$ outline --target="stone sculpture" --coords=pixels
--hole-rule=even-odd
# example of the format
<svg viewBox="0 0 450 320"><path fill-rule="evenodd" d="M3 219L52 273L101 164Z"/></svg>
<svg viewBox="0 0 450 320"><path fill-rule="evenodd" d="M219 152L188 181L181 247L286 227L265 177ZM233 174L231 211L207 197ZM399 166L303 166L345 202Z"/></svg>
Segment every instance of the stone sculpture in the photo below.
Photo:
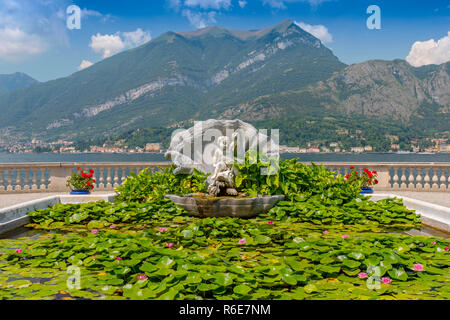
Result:
<svg viewBox="0 0 450 320"><path fill-rule="evenodd" d="M246 152L251 149L263 149L268 156L274 157L278 157L278 153L279 147L272 139L261 133L253 126L240 120L209 120L197 122L190 129L177 132L173 135L170 147L165 155L167 160L172 160L176 168L174 174L191 174L194 168L210 175L207 180L208 190L211 195L216 196L222 195L237 196L238 192L235 187L235 178L238 172L234 165L234 161L243 161Z"/></svg>
<svg viewBox="0 0 450 320"><path fill-rule="evenodd" d="M171 160L175 166L174 174L191 174L194 169L210 174L207 180L209 194L214 197L206 197L202 194L191 194L183 196L173 195L166 195L172 202L183 207L189 214L199 217L230 217L249 218L268 211L279 201L284 199L284 195L260 196L250 198L236 190L235 179L239 172L233 163L244 161L245 153L252 149L264 153L270 157L278 159L279 147L272 139L259 132L251 125L239 120L209 120L197 123L191 129L178 131L173 135L170 147L165 156L167 160ZM224 195L233 197L220 197Z"/></svg>

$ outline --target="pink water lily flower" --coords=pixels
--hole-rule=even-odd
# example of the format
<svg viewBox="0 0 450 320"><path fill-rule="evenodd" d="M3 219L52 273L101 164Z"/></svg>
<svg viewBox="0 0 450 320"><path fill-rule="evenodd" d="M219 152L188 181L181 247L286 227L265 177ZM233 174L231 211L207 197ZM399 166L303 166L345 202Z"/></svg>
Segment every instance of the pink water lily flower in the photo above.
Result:
<svg viewBox="0 0 450 320"><path fill-rule="evenodd" d="M16 249L16 251L15 252L19 254L23 252L22 249Z"/></svg>
<svg viewBox="0 0 450 320"><path fill-rule="evenodd" d="M123 259L119 256L118 256L114 259L118 261L122 260Z"/></svg>
<svg viewBox="0 0 450 320"><path fill-rule="evenodd" d="M274 222L272 221L268 221L267 224L272 225L274 225Z"/></svg>
<svg viewBox="0 0 450 320"><path fill-rule="evenodd" d="M363 279L367 278L368 274L364 272L362 272L358 274L358 277L362 279Z"/></svg>
<svg viewBox="0 0 450 320"><path fill-rule="evenodd" d="M432 245L436 245L437 243L438 242L435 241L431 242Z"/></svg>
<svg viewBox="0 0 450 320"><path fill-rule="evenodd" d="M329 233L329 231L325 230L323 233L323 235L328 235Z"/></svg>
<svg viewBox="0 0 450 320"><path fill-rule="evenodd" d="M95 229L90 232L93 234L98 234L99 232L99 231Z"/></svg>
<svg viewBox="0 0 450 320"><path fill-rule="evenodd" d="M138 278L138 280L145 280L149 278L145 275L139 275Z"/></svg>
<svg viewBox="0 0 450 320"><path fill-rule="evenodd" d="M116 225L111 225L110 228L112 229L116 228Z"/></svg>
<svg viewBox="0 0 450 320"><path fill-rule="evenodd" d="M415 271L423 271L423 265L421 264L414 264L413 268L414 268Z"/></svg>
<svg viewBox="0 0 450 320"><path fill-rule="evenodd" d="M344 239L348 238L350 236L346 234L343 234L342 237Z"/></svg>
<svg viewBox="0 0 450 320"><path fill-rule="evenodd" d="M163 227L159 229L159 233L160 232L162 233L167 232L167 228Z"/></svg>
<svg viewBox="0 0 450 320"><path fill-rule="evenodd" d="M245 239L241 239L240 241L239 239L239 244L245 244L246 242L246 240Z"/></svg>
<svg viewBox="0 0 450 320"><path fill-rule="evenodd" d="M448 252L449 251L449 247L447 245L447 248L446 246L444 250Z"/></svg>
<svg viewBox="0 0 450 320"><path fill-rule="evenodd" d="M387 277L383 277L382 280L383 283L385 284L389 284L393 281L391 279Z"/></svg>
<svg viewBox="0 0 450 320"><path fill-rule="evenodd" d="M168 248L172 248L174 246L173 243L168 243L166 244Z"/></svg>

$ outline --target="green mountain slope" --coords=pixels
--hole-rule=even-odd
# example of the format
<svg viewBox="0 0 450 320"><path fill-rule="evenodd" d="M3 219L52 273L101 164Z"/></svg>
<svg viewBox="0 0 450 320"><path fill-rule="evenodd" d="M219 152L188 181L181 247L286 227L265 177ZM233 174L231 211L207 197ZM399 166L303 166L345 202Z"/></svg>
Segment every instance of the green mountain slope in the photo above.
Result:
<svg viewBox="0 0 450 320"><path fill-rule="evenodd" d="M168 32L140 47L116 55L68 77L40 84L13 92L0 98L0 111L5 116L0 119L0 129L7 128L11 131L47 138L64 137L71 139L108 134L114 132L140 127L165 126L181 121L219 116L227 108L260 96L303 87L327 78L346 67L320 41L288 20L277 26L255 31L239 31L213 27L191 32L180 33Z"/></svg>
<svg viewBox="0 0 450 320"><path fill-rule="evenodd" d="M13 74L8 74L0 75L0 96L10 92L16 89L26 87L31 85L37 83L37 80L34 79L27 75L23 73L15 73Z"/></svg>
<svg viewBox="0 0 450 320"><path fill-rule="evenodd" d="M291 117L295 115L306 117L344 116L350 118L362 117L376 119L388 119L422 127L433 127L442 131L450 131L450 62L438 66L434 65L417 68L411 66L403 60L385 61L375 60L349 66L328 79L298 90L285 91L277 94L262 96L228 109L222 113L221 118L239 118L245 120L268 120L276 118Z"/></svg>

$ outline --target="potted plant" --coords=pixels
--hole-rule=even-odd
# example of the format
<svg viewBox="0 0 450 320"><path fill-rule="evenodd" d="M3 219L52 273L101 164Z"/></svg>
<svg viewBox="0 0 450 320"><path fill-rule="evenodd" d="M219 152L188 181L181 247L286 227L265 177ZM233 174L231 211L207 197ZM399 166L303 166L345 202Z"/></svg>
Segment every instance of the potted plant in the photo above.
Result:
<svg viewBox="0 0 450 320"><path fill-rule="evenodd" d="M372 171L366 168L364 168L362 173L358 173L353 165L349 168L351 169L351 173L347 174L345 177L346 180L352 182L357 183L360 185L361 189L361 194L372 194L373 192L373 186L378 184L378 180L377 179L378 173L374 170Z"/></svg>
<svg viewBox="0 0 450 320"><path fill-rule="evenodd" d="M71 190L70 194L75 195L85 195L89 194L94 189L94 185L96 181L93 177L94 177L94 169L89 169L87 173L79 167L77 167L72 174L68 179L66 184Z"/></svg>

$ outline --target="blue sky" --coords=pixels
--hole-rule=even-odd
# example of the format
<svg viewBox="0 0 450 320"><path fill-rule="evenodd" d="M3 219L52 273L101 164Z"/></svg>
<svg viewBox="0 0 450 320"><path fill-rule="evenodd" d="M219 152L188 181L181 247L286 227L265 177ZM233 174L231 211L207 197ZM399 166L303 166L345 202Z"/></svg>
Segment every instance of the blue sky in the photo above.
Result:
<svg viewBox="0 0 450 320"><path fill-rule="evenodd" d="M414 1L398 0L357 0L191 0L106 0L0 0L0 74L11 73L18 71L27 73L40 81L46 81L66 76L121 51L140 45L168 31L183 31L214 25L237 29L258 29L277 24L288 17L321 39L344 63L351 64L373 59L393 60L397 58L406 59L413 65L440 63L450 60L450 2L442 0ZM82 9L81 30L69 30L66 26L66 8L73 3ZM381 30L371 30L367 28L366 21L370 15L365 12L370 5L377 5L381 10Z"/></svg>

